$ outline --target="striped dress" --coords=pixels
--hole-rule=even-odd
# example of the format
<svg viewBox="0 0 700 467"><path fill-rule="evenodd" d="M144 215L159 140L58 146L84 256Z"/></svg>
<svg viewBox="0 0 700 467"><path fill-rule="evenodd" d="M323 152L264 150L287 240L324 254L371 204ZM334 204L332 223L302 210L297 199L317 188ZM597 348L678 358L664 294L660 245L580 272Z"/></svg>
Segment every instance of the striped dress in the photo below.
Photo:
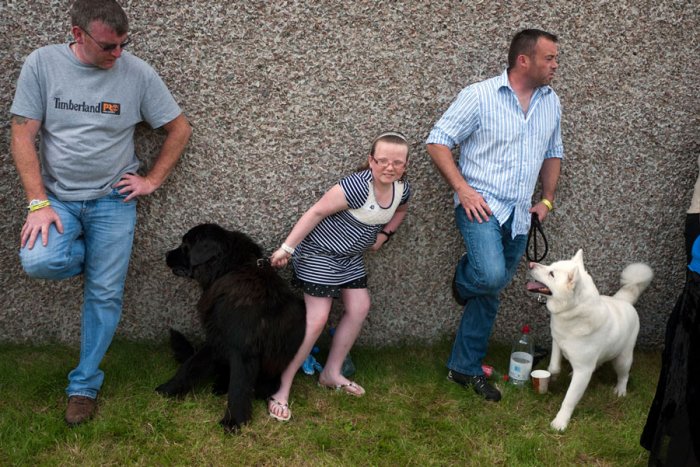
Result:
<svg viewBox="0 0 700 467"><path fill-rule="evenodd" d="M341 285L360 278L366 275L362 254L375 243L378 233L393 216L398 206L407 202L410 196L410 187L408 182L394 181L392 203L387 207L382 207L376 201L373 190L371 169L345 176L339 183L344 192L349 209L336 213L325 218L315 227L295 249L292 261L296 277L307 282L328 285Z"/></svg>

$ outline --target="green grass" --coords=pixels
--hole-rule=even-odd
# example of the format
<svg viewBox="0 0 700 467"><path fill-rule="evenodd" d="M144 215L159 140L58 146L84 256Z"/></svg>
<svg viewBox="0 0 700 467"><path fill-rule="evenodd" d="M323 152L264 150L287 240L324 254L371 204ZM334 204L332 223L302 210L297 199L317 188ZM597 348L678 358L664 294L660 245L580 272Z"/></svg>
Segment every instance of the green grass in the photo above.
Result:
<svg viewBox="0 0 700 467"><path fill-rule="evenodd" d="M172 375L176 368L166 345L115 341L102 365L107 377L100 398L99 414L90 423L71 429L64 424L66 374L76 362L78 350L64 346L0 345L0 465L499 465L646 465L647 453L638 442L654 392L660 366L660 353L637 351L626 398L617 398L612 391L616 375L608 365L599 369L578 406L567 431L560 434L548 428L562 401L570 377L566 375L551 385L549 394L538 396L529 387L519 388L499 382L504 399L498 404L484 402L472 392L447 381L444 363L451 347L449 341L430 346L406 346L380 349L356 348L351 354L359 372L354 377L369 393L360 399L318 388L315 378L299 373L292 391L293 420L285 425L268 417L263 401L254 402L254 420L237 435L226 435L218 424L224 409L225 397L211 395L206 387L178 401L160 397L153 389ZM494 343L485 362L505 371L509 349Z"/></svg>

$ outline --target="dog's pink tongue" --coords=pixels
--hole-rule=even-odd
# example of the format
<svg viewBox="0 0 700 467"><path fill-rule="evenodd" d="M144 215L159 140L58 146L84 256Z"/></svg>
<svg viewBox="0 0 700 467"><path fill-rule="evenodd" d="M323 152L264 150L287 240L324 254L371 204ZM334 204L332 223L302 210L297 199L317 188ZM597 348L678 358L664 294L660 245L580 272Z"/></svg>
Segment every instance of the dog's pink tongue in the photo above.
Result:
<svg viewBox="0 0 700 467"><path fill-rule="evenodd" d="M539 282L535 281L530 281L532 282L528 282L526 286L528 291L537 293L541 293L544 291L548 291L549 289L543 284Z"/></svg>

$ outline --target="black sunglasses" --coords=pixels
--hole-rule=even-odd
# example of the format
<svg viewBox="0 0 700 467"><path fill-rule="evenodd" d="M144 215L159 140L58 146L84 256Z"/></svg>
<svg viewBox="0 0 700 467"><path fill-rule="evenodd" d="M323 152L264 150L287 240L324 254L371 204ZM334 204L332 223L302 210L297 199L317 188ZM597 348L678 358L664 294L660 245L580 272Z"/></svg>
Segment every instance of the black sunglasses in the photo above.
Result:
<svg viewBox="0 0 700 467"><path fill-rule="evenodd" d="M126 40L120 44L112 44L104 45L98 41L86 30L81 28L104 52L110 52L114 50L118 47L121 49L123 49L129 45L131 41L130 37L127 36Z"/></svg>

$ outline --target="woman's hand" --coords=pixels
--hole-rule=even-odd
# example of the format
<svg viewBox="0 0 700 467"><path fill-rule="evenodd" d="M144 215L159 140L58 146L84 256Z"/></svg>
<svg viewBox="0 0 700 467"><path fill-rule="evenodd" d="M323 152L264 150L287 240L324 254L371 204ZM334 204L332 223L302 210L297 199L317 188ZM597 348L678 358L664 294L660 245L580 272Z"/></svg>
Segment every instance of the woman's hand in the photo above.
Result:
<svg viewBox="0 0 700 467"><path fill-rule="evenodd" d="M286 266L291 256L288 252L285 251L281 248L277 249L270 257L270 262L273 267L277 268L281 268Z"/></svg>
<svg viewBox="0 0 700 467"><path fill-rule="evenodd" d="M388 237L385 234L379 233L375 242L369 249L371 251L375 252L379 250L382 246L382 245L388 241Z"/></svg>

